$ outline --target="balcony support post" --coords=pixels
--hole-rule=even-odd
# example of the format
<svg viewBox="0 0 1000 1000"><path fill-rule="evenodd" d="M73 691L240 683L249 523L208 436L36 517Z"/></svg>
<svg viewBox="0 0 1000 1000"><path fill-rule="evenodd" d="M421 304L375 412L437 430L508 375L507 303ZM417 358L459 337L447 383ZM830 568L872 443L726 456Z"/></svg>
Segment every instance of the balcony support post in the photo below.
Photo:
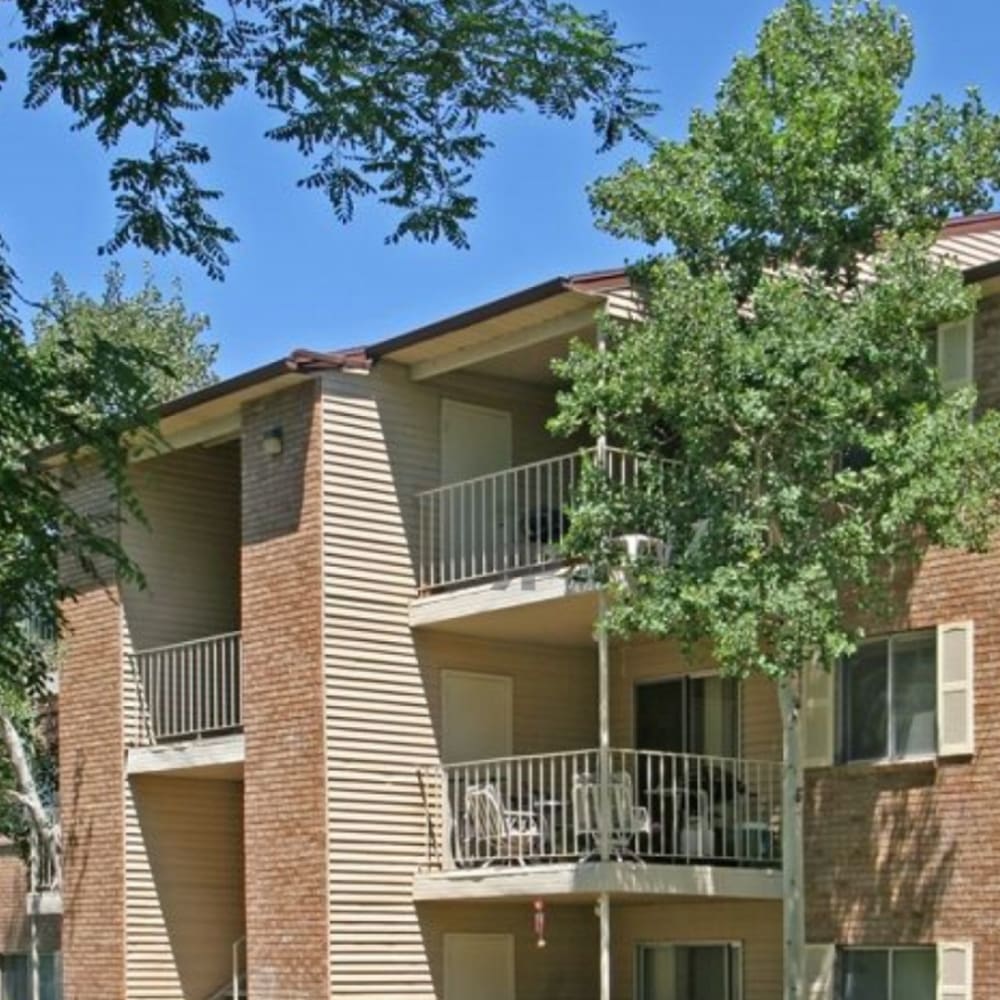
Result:
<svg viewBox="0 0 1000 1000"><path fill-rule="evenodd" d="M609 643L604 623L607 599L603 586L598 592L598 617L595 635L598 651L599 697L599 740L598 763L599 810L598 823L598 852L602 863L610 859L610 832L611 828L610 801L611 758L610 745L610 713L609 709L610 687Z"/></svg>
<svg viewBox="0 0 1000 1000"><path fill-rule="evenodd" d="M600 894L598 902L598 910L600 929L600 1000L611 1000L611 972L610 949L610 898L607 892Z"/></svg>

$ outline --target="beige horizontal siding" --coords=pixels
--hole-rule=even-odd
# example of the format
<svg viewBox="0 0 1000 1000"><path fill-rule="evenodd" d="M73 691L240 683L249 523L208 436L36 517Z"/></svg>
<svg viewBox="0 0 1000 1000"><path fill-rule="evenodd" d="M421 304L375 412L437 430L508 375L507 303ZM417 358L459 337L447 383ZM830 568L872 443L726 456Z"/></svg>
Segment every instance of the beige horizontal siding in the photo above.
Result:
<svg viewBox="0 0 1000 1000"><path fill-rule="evenodd" d="M129 475L149 525L131 522L123 526L122 542L145 576L146 588L123 587L123 603L130 648L138 650L239 629L240 455L237 441L209 448L199 446L173 452L133 465Z"/></svg>
<svg viewBox="0 0 1000 1000"><path fill-rule="evenodd" d="M496 670L514 677L516 729L513 740L519 753L592 743L596 738L594 654L501 648L479 641L439 637L416 640L408 625L408 605L415 593L415 567L418 559L417 492L440 485L439 423L442 397L511 410L515 464L571 450L565 443L552 440L543 427L553 401L537 392L519 393L517 385L496 379L448 378L445 387L411 383L404 368L384 362L369 377L334 372L324 378L324 548L326 692L330 853L331 993L339 997L437 997L422 921L412 901L412 878L426 857L425 813L416 769L439 761L440 669Z"/></svg>
<svg viewBox="0 0 1000 1000"><path fill-rule="evenodd" d="M688 900L684 899L646 905L612 905L612 1000L635 1000L634 983L637 946L641 943L739 943L742 947L744 1000L774 1000L781 995L781 903L757 901Z"/></svg>
<svg viewBox="0 0 1000 1000"><path fill-rule="evenodd" d="M515 956L515 979L517 1000L591 1000L598 995L599 955L599 924L592 904L548 906L545 915L545 947L539 949L533 927L533 910L530 901L516 904L423 904L420 909L423 939L437 997L443 997L443 956L445 935L451 933L511 934L514 938Z"/></svg>
<svg viewBox="0 0 1000 1000"><path fill-rule="evenodd" d="M243 903L243 838L242 783L156 776L133 777L128 784L126 804L126 920L128 1000L203 1000L231 976L231 945L244 934Z"/></svg>

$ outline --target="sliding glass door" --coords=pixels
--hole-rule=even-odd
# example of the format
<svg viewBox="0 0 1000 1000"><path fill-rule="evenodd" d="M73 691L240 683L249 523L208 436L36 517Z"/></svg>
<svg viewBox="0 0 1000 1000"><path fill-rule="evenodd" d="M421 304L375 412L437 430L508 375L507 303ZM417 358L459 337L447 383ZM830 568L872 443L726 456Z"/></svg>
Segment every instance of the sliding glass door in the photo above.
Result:
<svg viewBox="0 0 1000 1000"><path fill-rule="evenodd" d="M638 684L635 689L635 736L637 749L679 753L692 753L731 758L739 756L739 690L737 680L713 676L682 677Z"/></svg>
<svg viewBox="0 0 1000 1000"><path fill-rule="evenodd" d="M638 981L637 1000L740 1000L740 946L727 944L651 944L640 946L638 954Z"/></svg>

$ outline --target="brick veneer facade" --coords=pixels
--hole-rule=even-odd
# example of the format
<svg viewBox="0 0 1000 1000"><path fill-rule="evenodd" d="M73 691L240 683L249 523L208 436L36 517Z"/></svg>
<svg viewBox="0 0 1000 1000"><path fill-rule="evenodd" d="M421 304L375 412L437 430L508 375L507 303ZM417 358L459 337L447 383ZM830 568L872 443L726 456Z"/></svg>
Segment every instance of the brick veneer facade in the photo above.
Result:
<svg viewBox="0 0 1000 1000"><path fill-rule="evenodd" d="M1000 996L1000 921L993 892L1000 883L1000 784L1000 548L985 555L933 551L923 562L906 596L905 610L892 630L931 628L938 624L972 619L975 627L975 755L971 758L880 765L850 764L812 771L806 783L807 936L811 941L869 945L930 944L936 941L971 941L974 945L974 979L977 997ZM982 404L1000 407L1000 297L983 302L976 326L974 359Z"/></svg>
<svg viewBox="0 0 1000 1000"><path fill-rule="evenodd" d="M66 608L68 624L60 678L60 805L64 839L64 905L63 928L64 1000L125 1000L125 844L121 608L112 592L94 586Z"/></svg>
<svg viewBox="0 0 1000 1000"><path fill-rule="evenodd" d="M242 616L246 750L244 781L247 957L250 995L275 1000L322 1000L329 995L329 878L323 652L322 450L319 385L313 380L245 405L242 417ZM994 843L1000 803L996 780L1000 767L1000 559L1000 550L984 556L932 553L917 574L899 630L971 618L975 623L976 754L969 760L834 767L813 771L807 783L807 924L810 941L877 945L974 941L977 996L1000 995L1000 944L991 887L1000 880L1000 845ZM68 609L70 629L62 672L60 729L61 803L66 842L64 953L66 1000L125 1000L125 911L121 613L112 593L93 587ZM976 364L983 405L1000 406L1000 301L1000 296L985 302L977 323ZM263 453L262 438L280 428L283 448L278 456Z"/></svg>
<svg viewBox="0 0 1000 1000"><path fill-rule="evenodd" d="M244 772L247 949L250 996L287 1000L321 1000L329 994L329 961L325 735L322 631L321 432L318 381L267 397L243 409L243 515L242 596L246 754ZM261 445L264 434L280 428L283 447L279 456L265 455Z"/></svg>
<svg viewBox="0 0 1000 1000"><path fill-rule="evenodd" d="M0 837L0 954L28 953L30 946L30 923L26 910L26 895L28 886L27 869L16 845L10 841ZM38 918L39 951L45 953L58 951L60 947L60 918L56 916L42 916Z"/></svg>

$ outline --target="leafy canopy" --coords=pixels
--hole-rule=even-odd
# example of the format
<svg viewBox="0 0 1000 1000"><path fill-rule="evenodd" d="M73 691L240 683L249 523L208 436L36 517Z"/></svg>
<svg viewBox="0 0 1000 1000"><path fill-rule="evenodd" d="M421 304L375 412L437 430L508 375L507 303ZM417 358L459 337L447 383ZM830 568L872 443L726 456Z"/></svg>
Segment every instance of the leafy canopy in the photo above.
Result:
<svg viewBox="0 0 1000 1000"><path fill-rule="evenodd" d="M372 196L399 212L399 223L392 236L466 244L464 226L473 216L477 202L467 189L473 167L489 146L483 119L531 105L547 116L567 118L588 107L603 148L642 133L641 120L653 109L635 85L635 50L616 41L612 21L551 0L239 0L226 6L193 0L146 3L103 3L86 0L16 0L23 31L14 43L29 59L28 107L36 108L57 97L74 113L77 128L93 129L102 146L113 149L135 128L149 139L147 154L120 156L110 172L120 218L105 251L135 243L158 252L177 250L200 261L212 275L221 276L235 232L211 213L220 192L204 186L198 175L211 156L207 146L189 133L198 113L218 110L243 91L253 93L276 119L266 136L293 145L310 163L299 185L324 192L341 221L351 219L357 199Z"/></svg>
<svg viewBox="0 0 1000 1000"><path fill-rule="evenodd" d="M568 545L612 579L620 553L605 540L626 531L642 531L670 542L669 564L643 561L620 587L609 618L612 628L707 643L724 671L784 676L813 661L828 665L852 649L867 622L885 619L913 561L930 545L985 548L998 524L1000 485L1000 414L980 411L972 421L973 390L945 394L927 350L937 325L971 315L976 297L957 271L928 252L940 225L950 214L987 208L1000 178L1000 123L972 93L956 108L937 98L903 113L900 97L913 63L913 39L906 19L878 3L836 2L828 14L807 0L790 0L763 25L754 54L737 58L710 111L693 113L686 138L661 144L646 163L632 162L592 190L599 224L610 232L670 246L632 271L644 310L638 322L606 322L607 353L577 343L559 370L569 381L553 427L563 433L608 431L613 442L652 457L645 475L626 489L591 477L572 520Z"/></svg>
<svg viewBox="0 0 1000 1000"><path fill-rule="evenodd" d="M147 269L142 286L133 296L126 293L124 271L115 263L105 275L103 294L99 300L82 293L73 293L60 275L54 276L52 290L35 315L33 347L39 360L50 365L68 337L75 345L74 360L79 363L81 349L92 347L101 340L142 351L151 360L152 394L162 403L218 381L213 369L219 346L200 340L210 324L207 316L189 313L182 300L179 282L174 282L173 293L168 299L155 283L152 273Z"/></svg>
<svg viewBox="0 0 1000 1000"><path fill-rule="evenodd" d="M79 339L73 327L54 323L46 332L46 350L36 349L25 340L14 306L13 276L0 265L0 466L0 672L0 700L27 689L40 694L49 664L52 637L58 633L58 603L74 596L73 580L118 576L124 579L141 580L140 571L118 544L117 522L121 516L143 516L125 473L129 443L152 425L156 380L163 377L163 368L146 347L109 340L95 331ZM102 470L108 514L96 515L77 500L73 488L81 463ZM67 461L53 466L48 450L57 444ZM60 561L69 572L59 578Z"/></svg>

